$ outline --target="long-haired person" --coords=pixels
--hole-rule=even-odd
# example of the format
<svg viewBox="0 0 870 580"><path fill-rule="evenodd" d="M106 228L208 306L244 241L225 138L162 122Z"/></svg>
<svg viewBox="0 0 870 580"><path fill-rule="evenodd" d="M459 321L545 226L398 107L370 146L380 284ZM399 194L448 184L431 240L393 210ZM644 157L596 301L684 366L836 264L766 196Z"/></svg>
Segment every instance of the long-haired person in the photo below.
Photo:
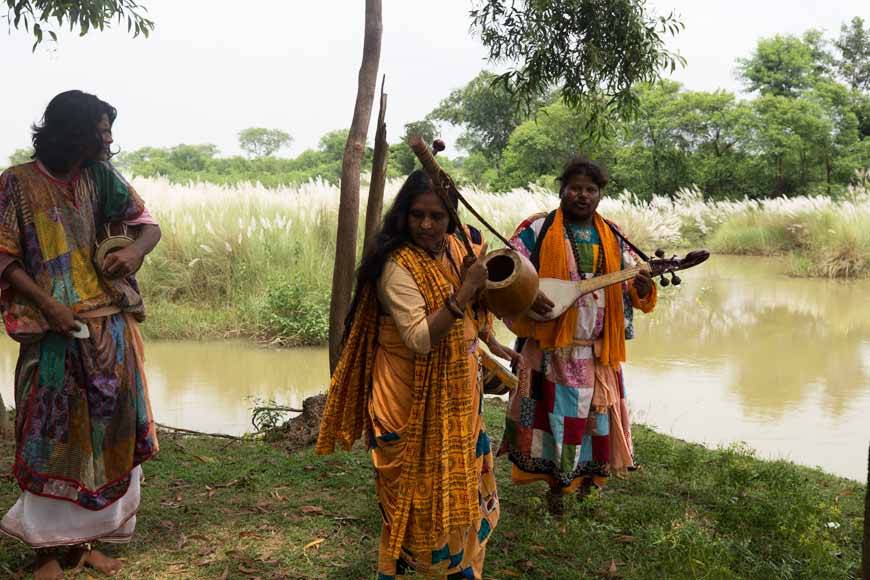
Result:
<svg viewBox="0 0 870 580"><path fill-rule="evenodd" d="M499 509L490 443L483 420L483 395L478 347L482 340L499 356L517 356L497 342L490 331L492 318L476 299L488 276L481 260L486 247L476 229L458 227L428 176L418 169L409 176L383 220L381 229L361 262L352 309L347 321L342 355L332 378L317 448L319 453L331 453L337 443L347 449L366 431L376 473L376 490L383 521L378 560L378 578L385 580L399 577L409 570L428 577L481 578L487 542L498 521ZM468 237L477 255L466 259L462 237Z"/></svg>
<svg viewBox="0 0 870 580"><path fill-rule="evenodd" d="M141 465L158 450L143 366L143 345L137 322L144 317L141 297L128 278L160 239L160 230L133 189L106 161L116 111L110 104L82 91L67 91L53 98L33 133L34 161L9 168L0 177L0 302L7 334L22 344L15 374L16 442L14 473L23 493L0 522L0 530L37 549L36 580L62 579L62 556L110 574L117 572L122 563L92 548L90 542L128 542L133 535L140 498ZM128 223L142 227L136 242L109 255L102 264L94 264L97 236L107 224Z"/></svg>

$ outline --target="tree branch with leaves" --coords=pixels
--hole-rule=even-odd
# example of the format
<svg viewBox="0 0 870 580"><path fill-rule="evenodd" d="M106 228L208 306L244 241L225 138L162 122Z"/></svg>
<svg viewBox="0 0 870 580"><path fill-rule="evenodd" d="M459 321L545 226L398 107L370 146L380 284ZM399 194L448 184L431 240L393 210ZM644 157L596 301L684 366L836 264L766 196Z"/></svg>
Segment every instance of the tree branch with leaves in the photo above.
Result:
<svg viewBox="0 0 870 580"><path fill-rule="evenodd" d="M141 35L147 37L154 28L154 22L144 16L148 9L133 0L6 0L7 10L6 16L10 30L24 30L33 34L34 40L33 50L47 37L57 42L57 30L67 25L71 31L77 30L82 37L92 29L104 30L114 19L122 26L126 23L127 31L135 37Z"/></svg>
<svg viewBox="0 0 870 580"><path fill-rule="evenodd" d="M684 65L684 58L666 49L665 36L678 34L684 25L672 13L667 16L652 16L643 0L476 0L471 13L472 29L489 50L490 60L512 65L496 79L528 109L542 96L558 90L565 103L572 108L584 107L596 119L603 113L616 113L627 117L637 112L639 102L632 89L635 84L659 80L662 71Z"/></svg>

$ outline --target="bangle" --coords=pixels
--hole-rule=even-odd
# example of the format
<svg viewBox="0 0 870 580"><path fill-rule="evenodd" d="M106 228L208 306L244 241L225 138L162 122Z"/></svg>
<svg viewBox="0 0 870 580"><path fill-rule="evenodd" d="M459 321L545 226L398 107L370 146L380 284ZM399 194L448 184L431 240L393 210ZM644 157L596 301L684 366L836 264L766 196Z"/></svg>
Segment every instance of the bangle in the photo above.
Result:
<svg viewBox="0 0 870 580"><path fill-rule="evenodd" d="M449 312L456 318L461 318L465 315L463 309L459 307L458 303L456 301L455 296L451 295L445 302L445 305Z"/></svg>

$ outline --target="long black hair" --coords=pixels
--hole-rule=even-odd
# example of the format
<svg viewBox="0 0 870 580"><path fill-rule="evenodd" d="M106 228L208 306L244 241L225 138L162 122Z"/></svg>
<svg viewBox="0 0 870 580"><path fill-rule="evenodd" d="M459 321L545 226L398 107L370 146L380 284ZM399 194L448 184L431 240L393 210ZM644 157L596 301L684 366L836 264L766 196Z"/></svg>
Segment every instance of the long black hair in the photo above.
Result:
<svg viewBox="0 0 870 580"><path fill-rule="evenodd" d="M79 160L90 161L96 157L103 147L102 138L97 128L103 114L107 115L110 125L114 123L118 113L115 108L93 95L77 90L71 90L59 94L52 99L46 109L40 124L34 124L32 130L33 158L37 159L51 171L61 173L69 171Z"/></svg>
<svg viewBox="0 0 870 580"><path fill-rule="evenodd" d="M421 194L434 191L432 180L425 171L418 169L410 174L400 189L392 205L383 217L381 227L365 252L358 269L355 292L345 324L344 340L348 337L359 303L361 291L368 284L376 284L382 273L389 257L396 250L412 240L408 226L408 214L415 199ZM451 234L455 232L458 224L451 218L446 233ZM454 209L458 206L458 200L450 199Z"/></svg>

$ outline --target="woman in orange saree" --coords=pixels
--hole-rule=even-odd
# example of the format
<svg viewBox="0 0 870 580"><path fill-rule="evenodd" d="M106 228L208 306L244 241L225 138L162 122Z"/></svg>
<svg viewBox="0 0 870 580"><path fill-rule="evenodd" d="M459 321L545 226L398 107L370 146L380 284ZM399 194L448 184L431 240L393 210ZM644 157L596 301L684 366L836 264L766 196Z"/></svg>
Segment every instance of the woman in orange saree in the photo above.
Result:
<svg viewBox="0 0 870 580"><path fill-rule="evenodd" d="M498 521L499 511L491 447L483 419L483 396L478 347L483 339L497 355L511 357L517 354L496 342L490 331L492 317L475 300L487 277L481 260L486 246L477 230L458 228L425 172L412 172L384 219L381 230L362 261L341 357L333 375L317 447L318 454L332 453L337 443L347 450L365 432L372 452L379 506L383 519L378 558L378 580L398 578L410 570L427 577L481 579L487 542ZM470 240L477 256L463 258L463 235Z"/></svg>

